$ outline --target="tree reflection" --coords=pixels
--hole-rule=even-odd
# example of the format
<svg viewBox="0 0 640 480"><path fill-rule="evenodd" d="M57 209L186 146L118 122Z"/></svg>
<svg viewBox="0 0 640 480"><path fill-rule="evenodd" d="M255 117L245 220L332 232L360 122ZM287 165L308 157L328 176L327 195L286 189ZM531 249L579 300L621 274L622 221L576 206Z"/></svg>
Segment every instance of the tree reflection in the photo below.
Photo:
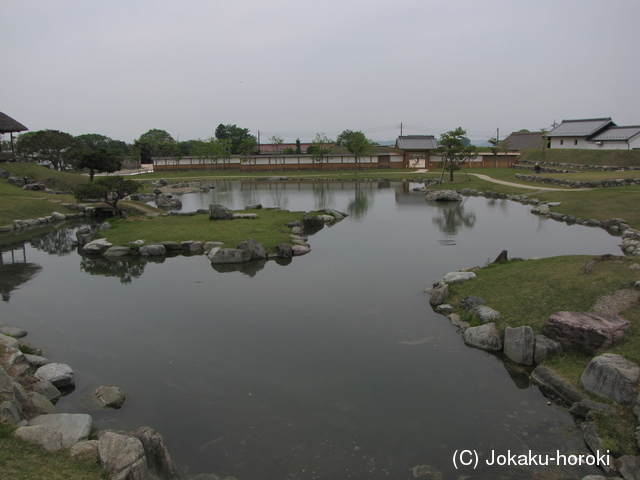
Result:
<svg viewBox="0 0 640 480"><path fill-rule="evenodd" d="M139 278L143 273L147 260L140 258L130 258L125 260L119 259L112 259L108 257L99 256L93 257L81 255L81 260L80 269L92 275L99 275L109 277L118 277L123 284L130 284L134 278Z"/></svg>
<svg viewBox="0 0 640 480"><path fill-rule="evenodd" d="M50 254L62 255L66 255L74 251L77 241L75 237L75 229L67 228L60 228L48 233L31 238L29 242L32 247Z"/></svg>
<svg viewBox="0 0 640 480"><path fill-rule="evenodd" d="M30 280L42 270L41 266L36 264L24 262L18 263L3 263L0 267L0 294L4 303L9 301L11 292Z"/></svg>
<svg viewBox="0 0 640 480"><path fill-rule="evenodd" d="M464 202L438 202L437 205L438 215L433 218L432 220L440 229L443 233L450 235L456 235L461 227L472 229L476 221L476 216L474 212L465 213Z"/></svg>
<svg viewBox="0 0 640 480"><path fill-rule="evenodd" d="M312 191L315 201L315 209L320 210L325 209L332 205L333 205L333 197L334 199L333 190L329 186L329 185L323 182L313 182L312 185Z"/></svg>
<svg viewBox="0 0 640 480"><path fill-rule="evenodd" d="M374 198L373 193L370 189L364 189L361 182L357 182L355 185L354 195L355 194L354 200L349 203L347 207L348 213L357 219L362 218L372 206Z"/></svg>

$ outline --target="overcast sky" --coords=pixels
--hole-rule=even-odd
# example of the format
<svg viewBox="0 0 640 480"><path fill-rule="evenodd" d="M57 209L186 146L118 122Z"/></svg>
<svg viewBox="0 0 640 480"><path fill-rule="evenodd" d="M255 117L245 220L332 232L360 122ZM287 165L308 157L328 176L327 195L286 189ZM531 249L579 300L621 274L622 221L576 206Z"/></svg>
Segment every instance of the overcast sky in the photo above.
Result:
<svg viewBox="0 0 640 480"><path fill-rule="evenodd" d="M640 124L640 69L638 65L640 4L638 0L291 0L55 0L0 0L0 110L33 130L54 129L74 134L95 133L130 142L152 128L164 129L180 140L210 138L220 122L247 128L265 144L271 135L280 135L287 141L311 141L318 131L335 138L343 129L360 130L373 140L394 140L403 124L403 134L440 134L461 125L472 139L486 140L500 130L500 138L518 129L536 130L563 119L609 117L619 125Z"/></svg>

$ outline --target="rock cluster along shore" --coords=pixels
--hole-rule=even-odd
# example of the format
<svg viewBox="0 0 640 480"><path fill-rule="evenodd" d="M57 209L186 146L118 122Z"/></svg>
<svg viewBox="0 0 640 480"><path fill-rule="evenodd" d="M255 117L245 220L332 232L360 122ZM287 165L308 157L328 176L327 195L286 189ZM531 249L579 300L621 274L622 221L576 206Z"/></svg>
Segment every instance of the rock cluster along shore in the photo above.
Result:
<svg viewBox="0 0 640 480"><path fill-rule="evenodd" d="M158 432L149 427L141 427L131 432L113 431L109 430L94 432L92 415L86 414L56 413L56 403L61 396L75 389L74 371L68 365L51 362L42 356L22 353L19 339L27 335L26 330L0 323L0 419L18 426L13 435L23 440L37 444L47 451L53 452L68 448L71 458L91 459L102 465L111 480L137 479L142 480L174 480L182 478L178 469ZM119 408L124 405L125 395L120 388L110 385L103 385L94 392L97 408ZM204 479L219 480L216 475L203 475Z"/></svg>
<svg viewBox="0 0 640 480"><path fill-rule="evenodd" d="M138 240L127 246L114 246L104 238L93 239L104 228L109 228L109 224L104 224L95 231L89 228L80 229L76 234L77 240L83 254L95 256L102 255L110 258L137 256L162 256L170 254L205 255L213 265L243 263L253 260L286 259L296 256L300 256L310 252L311 248L308 242L308 237L304 232L314 232L329 224L333 224L349 215L332 209L321 210L318 215L304 215L301 221L296 221L286 225L290 230L291 242L276 245L276 253L268 254L262 244L250 238L240 243L234 248L224 248L222 242L212 241L196 241L192 240L179 242L172 241L156 242L147 244L144 240ZM224 206L217 204L211 204L208 213L210 220L218 221L240 219L258 219L258 213L234 213ZM263 206L253 206L256 210L260 210Z"/></svg>
<svg viewBox="0 0 640 480"><path fill-rule="evenodd" d="M452 323L461 330L464 343L469 346L490 352L503 354L512 362L526 366L534 367L531 376L550 395L570 407L570 412L582 428L586 445L595 454L606 451L597 435L591 412L617 413L615 407L608 404L592 401L548 368L540 364L550 357L560 355L567 350L576 350L593 356L597 351L609 348L623 338L630 325L629 321L615 313L573 312L559 311L550 316L544 324L542 334L536 334L530 326L511 327L507 326L503 333L498 331L495 321L501 314L489 306L480 297L468 296L459 302L457 308L481 324L473 327L454 311L454 307L446 303L449 296L449 284L466 281L477 276L472 270L449 273L426 290L430 297L429 302L435 311L448 317ZM636 393L640 378L640 367L619 355L606 353L594 357L581 375L580 382L585 391L623 406L633 406L634 413L640 424L640 394ZM611 461L603 469L608 476L620 474L625 480L640 478L640 457L624 456ZM640 425L636 429L637 444L640 449ZM640 290L640 282L636 282L635 288ZM637 269L640 265L635 264L629 268ZM499 258L507 258L504 251Z"/></svg>

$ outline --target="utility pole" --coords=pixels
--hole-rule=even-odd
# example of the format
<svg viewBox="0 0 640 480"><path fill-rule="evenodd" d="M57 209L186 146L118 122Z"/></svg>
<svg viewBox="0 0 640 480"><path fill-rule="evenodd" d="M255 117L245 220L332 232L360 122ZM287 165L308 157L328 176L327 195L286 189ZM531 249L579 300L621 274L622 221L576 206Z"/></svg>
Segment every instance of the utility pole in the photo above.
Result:
<svg viewBox="0 0 640 480"><path fill-rule="evenodd" d="M400 136L404 135L403 134L403 124L401 121L400 128Z"/></svg>

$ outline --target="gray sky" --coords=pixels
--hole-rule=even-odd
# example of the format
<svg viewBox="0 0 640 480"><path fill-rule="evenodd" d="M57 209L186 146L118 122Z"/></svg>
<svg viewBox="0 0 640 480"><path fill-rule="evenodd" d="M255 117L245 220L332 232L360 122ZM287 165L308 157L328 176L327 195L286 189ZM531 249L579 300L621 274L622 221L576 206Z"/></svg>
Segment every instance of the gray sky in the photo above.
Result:
<svg viewBox="0 0 640 480"><path fill-rule="evenodd" d="M462 125L472 139L487 140L499 127L501 139L513 130L548 128L554 120L610 116L619 125L640 124L638 59L640 4L637 0L337 0L108 0L0 0L0 50L1 66L0 110L33 130L58 129L72 134L97 133L129 142L155 127L183 140L211 137L220 122L248 128L265 143L271 135L280 135L287 141L311 141L318 131L335 138L343 129L360 130L374 140L395 140L402 122L405 134L439 134Z"/></svg>

